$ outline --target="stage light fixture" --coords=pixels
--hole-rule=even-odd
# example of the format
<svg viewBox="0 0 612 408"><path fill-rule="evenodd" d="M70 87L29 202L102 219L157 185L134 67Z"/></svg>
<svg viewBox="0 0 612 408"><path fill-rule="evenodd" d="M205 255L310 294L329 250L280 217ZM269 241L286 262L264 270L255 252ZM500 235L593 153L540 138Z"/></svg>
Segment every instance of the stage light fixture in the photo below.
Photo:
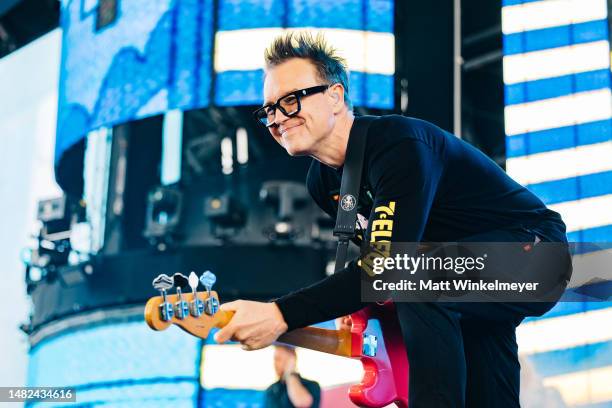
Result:
<svg viewBox="0 0 612 408"><path fill-rule="evenodd" d="M218 225L229 228L237 228L243 226L246 220L246 211L240 202L233 196L230 194L227 193L206 198L204 214Z"/></svg>
<svg viewBox="0 0 612 408"><path fill-rule="evenodd" d="M308 193L304 185L298 182L278 180L272 180L263 183L260 192L260 199L265 203L274 207L276 212L277 221L273 224L264 228L264 234L272 241L291 241L298 236L300 232L293 221L296 210L305 206L309 199Z"/></svg>
<svg viewBox="0 0 612 408"><path fill-rule="evenodd" d="M275 180L263 182L260 192L260 198L263 202L276 207L277 216L280 221L288 221L292 219L296 210L304 206L310 198L305 186L301 183L291 181Z"/></svg>
<svg viewBox="0 0 612 408"><path fill-rule="evenodd" d="M146 221L145 231L143 233L144 237L148 238L152 245L156 245L160 249L165 249L167 245L175 242L178 237L181 218L183 195L176 185L174 186L159 186L150 191L147 198Z"/></svg>

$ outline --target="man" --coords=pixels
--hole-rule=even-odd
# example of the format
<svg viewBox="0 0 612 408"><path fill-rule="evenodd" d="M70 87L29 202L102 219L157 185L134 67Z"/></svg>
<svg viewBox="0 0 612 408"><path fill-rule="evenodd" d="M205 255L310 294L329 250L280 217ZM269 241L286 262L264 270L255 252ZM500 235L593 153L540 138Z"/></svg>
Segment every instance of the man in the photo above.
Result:
<svg viewBox="0 0 612 408"><path fill-rule="evenodd" d="M362 183L366 192L360 195L359 202L366 202L359 209L367 243L374 239L372 226L384 216L372 209L384 207L391 209L392 227L384 232L392 242L536 242L541 241L566 242L565 226L558 214L550 210L534 195L507 176L500 168L477 149L431 124L417 119L391 115L376 119L369 127ZM519 407L519 366L514 329L526 315L542 315L553 303L505 303L455 304L405 302L395 304L410 365L409 382L410 408L462 407ZM265 54L264 107L256 112L257 118L267 126L273 138L292 156L310 155L314 158L307 179L309 191L319 206L333 217L338 206L333 197L339 188L348 140L356 120L352 112L347 75L343 61L318 37L288 34L275 40ZM360 296L360 272L356 262L350 262L348 267L314 285L268 303L237 301L223 305L222 309L236 311L232 321L217 334L216 340L222 342L235 338L246 350L268 346L286 331L349 314L363 307ZM560 281L566 281L568 276L560 276Z"/></svg>
<svg viewBox="0 0 612 408"><path fill-rule="evenodd" d="M274 367L279 380L275 383L268 387L265 393L265 399L264 406L267 408L318 408L320 401L320 387L317 382L308 380L301 377L296 370L296 353L293 347L282 345L276 345L274 352Z"/></svg>

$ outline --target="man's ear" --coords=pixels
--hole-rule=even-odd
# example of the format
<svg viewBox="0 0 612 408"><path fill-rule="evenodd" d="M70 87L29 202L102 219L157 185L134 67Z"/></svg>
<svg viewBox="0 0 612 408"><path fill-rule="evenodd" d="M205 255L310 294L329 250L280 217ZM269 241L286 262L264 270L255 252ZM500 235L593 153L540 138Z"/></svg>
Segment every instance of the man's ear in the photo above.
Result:
<svg viewBox="0 0 612 408"><path fill-rule="evenodd" d="M340 112L344 105L344 88L339 84L335 84L332 88L331 90L333 99L334 99L334 112Z"/></svg>

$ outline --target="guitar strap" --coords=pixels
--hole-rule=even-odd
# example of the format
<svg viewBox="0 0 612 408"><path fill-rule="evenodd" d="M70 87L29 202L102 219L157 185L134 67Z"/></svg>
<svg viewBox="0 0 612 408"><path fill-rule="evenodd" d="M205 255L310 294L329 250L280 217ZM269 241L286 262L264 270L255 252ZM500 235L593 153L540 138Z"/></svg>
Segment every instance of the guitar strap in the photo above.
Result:
<svg viewBox="0 0 612 408"><path fill-rule="evenodd" d="M348 250L349 240L355 236L358 203L361 181L363 170L363 164L368 130L371 122L377 118L373 116L361 116L355 118L349 138L342 177L341 183L336 222L333 232L334 236L338 237L338 245L336 254L335 267L334 271L337 272L344 268Z"/></svg>

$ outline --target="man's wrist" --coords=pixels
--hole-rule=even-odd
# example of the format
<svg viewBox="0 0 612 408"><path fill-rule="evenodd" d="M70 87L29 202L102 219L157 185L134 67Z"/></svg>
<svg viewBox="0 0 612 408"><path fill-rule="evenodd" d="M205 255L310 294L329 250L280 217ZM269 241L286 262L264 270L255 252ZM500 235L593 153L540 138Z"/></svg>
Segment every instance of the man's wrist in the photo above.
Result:
<svg viewBox="0 0 612 408"><path fill-rule="evenodd" d="M288 329L288 325L280 308L276 302L271 302L274 306L274 308L276 311L279 318L280 325L279 330L279 335L284 333L289 330Z"/></svg>
<svg viewBox="0 0 612 408"><path fill-rule="evenodd" d="M297 378L301 377L297 371L288 371L283 374L283 379L286 383L287 381L287 380L293 376L294 376Z"/></svg>
<svg viewBox="0 0 612 408"><path fill-rule="evenodd" d="M292 294L289 294L277 299L273 302L276 306L283 317L284 322L286 323L288 327L287 332L303 326L300 326L300 322L295 320L300 318L300 314L304 309L304 305L298 300L296 300L296 296Z"/></svg>

